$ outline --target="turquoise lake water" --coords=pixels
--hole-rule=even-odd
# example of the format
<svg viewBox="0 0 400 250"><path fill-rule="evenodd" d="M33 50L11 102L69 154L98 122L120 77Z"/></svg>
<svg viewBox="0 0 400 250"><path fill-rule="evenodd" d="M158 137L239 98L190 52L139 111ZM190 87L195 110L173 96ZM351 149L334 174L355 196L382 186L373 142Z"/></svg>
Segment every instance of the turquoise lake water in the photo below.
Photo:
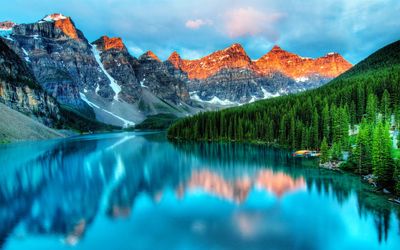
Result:
<svg viewBox="0 0 400 250"><path fill-rule="evenodd" d="M114 134L93 135L57 140L0 145L0 249L86 249L90 250L113 249L247 249L400 249L400 211L398 206L387 201L387 197L375 194L369 186L362 183L359 177L316 168L316 161L291 158L289 152L243 144L203 143L171 143L166 140L164 133L118 133Z"/></svg>

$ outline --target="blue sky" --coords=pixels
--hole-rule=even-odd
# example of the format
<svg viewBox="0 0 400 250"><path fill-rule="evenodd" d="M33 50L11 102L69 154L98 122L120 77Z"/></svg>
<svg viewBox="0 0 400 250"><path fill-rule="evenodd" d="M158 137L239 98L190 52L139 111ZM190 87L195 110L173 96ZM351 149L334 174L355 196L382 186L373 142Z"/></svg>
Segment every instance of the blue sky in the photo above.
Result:
<svg viewBox="0 0 400 250"><path fill-rule="evenodd" d="M284 49L307 57L318 57L330 52L339 52L352 63L356 63L384 45L400 39L400 0L395 0L13 0L2 3L0 10L0 19L23 23L35 22L47 14L60 12L72 17L77 27L84 32L90 42L103 35L122 37L126 45L133 55L137 56L148 50L152 50L162 59L166 59L170 53L176 50L185 58L194 59L230 45L236 42L241 43L252 59L257 59L270 50L275 43Z"/></svg>

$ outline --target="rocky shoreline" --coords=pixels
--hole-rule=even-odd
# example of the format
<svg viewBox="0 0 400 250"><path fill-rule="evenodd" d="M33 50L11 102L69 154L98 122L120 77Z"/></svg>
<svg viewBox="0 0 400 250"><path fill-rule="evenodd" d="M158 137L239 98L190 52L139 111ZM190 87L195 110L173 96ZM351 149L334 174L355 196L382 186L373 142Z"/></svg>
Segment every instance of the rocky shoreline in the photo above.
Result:
<svg viewBox="0 0 400 250"><path fill-rule="evenodd" d="M384 188L382 190L378 189L378 187L376 182L376 178L373 174L369 174L367 175L362 175L362 181L367 183L377 189L377 192L387 195L389 195L392 197L388 198L389 201L400 205L400 197L397 197L394 195L388 190ZM340 167L343 162L344 164L344 161L328 161L330 162L323 163L319 163L319 167L322 168L334 171L337 171L341 173L346 173Z"/></svg>

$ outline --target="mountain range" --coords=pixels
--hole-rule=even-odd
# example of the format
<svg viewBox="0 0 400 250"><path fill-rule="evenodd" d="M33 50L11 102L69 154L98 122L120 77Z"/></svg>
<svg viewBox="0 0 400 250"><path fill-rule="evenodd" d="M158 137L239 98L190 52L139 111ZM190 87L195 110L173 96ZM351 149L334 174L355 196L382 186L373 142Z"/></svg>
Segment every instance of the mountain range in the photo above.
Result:
<svg viewBox="0 0 400 250"><path fill-rule="evenodd" d="M9 63L6 68L1 68L0 101L10 107L54 127L62 117L66 110L71 114L117 126L126 127L142 122L147 117L159 114L171 114L181 117L204 111L245 104L253 101L315 88L324 84L353 66L337 53L331 53L316 59L304 58L284 50L277 46L257 60L252 60L239 43L196 60L185 60L176 51L165 61L161 61L153 52L149 51L137 58L131 55L121 39L103 36L93 42L89 42L82 31L78 29L71 18L60 14L51 14L34 23L24 24L16 24L10 21L0 22L0 40L1 50L8 53L2 55L2 60ZM35 92L31 94L26 90L22 95L18 87L24 89L34 87ZM25 78L20 81L13 81L21 75ZM34 95L36 103L31 102Z"/></svg>

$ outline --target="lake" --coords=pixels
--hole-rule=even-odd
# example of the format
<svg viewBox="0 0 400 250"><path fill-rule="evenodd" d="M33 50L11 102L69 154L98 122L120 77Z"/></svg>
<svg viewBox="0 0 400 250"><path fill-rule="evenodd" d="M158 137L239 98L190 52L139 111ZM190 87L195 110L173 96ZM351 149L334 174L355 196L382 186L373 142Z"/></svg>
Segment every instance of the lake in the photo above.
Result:
<svg viewBox="0 0 400 250"><path fill-rule="evenodd" d="M361 182L359 177L318 168L316 160L292 159L289 152L265 147L243 144L213 143L172 143L167 141L164 133L117 133L83 136L59 140L17 143L0 146L0 249L87 249L91 250L112 249L222 249L400 249L400 214L398 206L387 201L387 197L375 194L369 186Z"/></svg>

